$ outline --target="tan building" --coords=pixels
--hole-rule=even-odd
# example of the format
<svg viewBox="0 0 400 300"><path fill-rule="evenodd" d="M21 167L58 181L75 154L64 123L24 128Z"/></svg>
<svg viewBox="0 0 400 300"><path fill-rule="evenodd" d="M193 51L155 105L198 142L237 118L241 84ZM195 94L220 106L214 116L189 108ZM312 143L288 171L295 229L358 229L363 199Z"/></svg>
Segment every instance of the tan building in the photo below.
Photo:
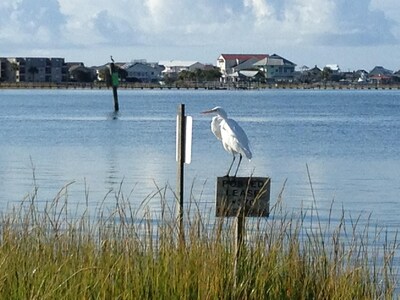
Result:
<svg viewBox="0 0 400 300"><path fill-rule="evenodd" d="M234 81L238 74L248 71L261 71L265 79L282 80L292 80L296 64L295 64L284 58L276 54L271 55L265 54L221 54L217 61L217 66L221 71L223 80L227 81L228 79ZM258 72L253 74L259 74Z"/></svg>

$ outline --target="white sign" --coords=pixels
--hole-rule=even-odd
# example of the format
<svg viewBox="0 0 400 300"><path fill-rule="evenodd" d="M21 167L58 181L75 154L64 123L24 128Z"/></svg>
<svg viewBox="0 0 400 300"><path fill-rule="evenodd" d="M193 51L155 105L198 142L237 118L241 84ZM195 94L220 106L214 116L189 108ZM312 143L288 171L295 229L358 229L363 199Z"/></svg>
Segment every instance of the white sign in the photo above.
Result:
<svg viewBox="0 0 400 300"><path fill-rule="evenodd" d="M191 162L192 136L192 128L193 120L191 116L186 116L185 119L185 129L186 133L185 138L185 154L184 161L186 164L190 164ZM178 161L178 141L179 137L178 136L179 116L177 116L177 120L176 125L177 123L176 134L176 161Z"/></svg>
<svg viewBox="0 0 400 300"><path fill-rule="evenodd" d="M186 127L185 148L185 158L184 160L186 164L190 164L191 163L192 137L192 126L193 120L191 116L186 116Z"/></svg>

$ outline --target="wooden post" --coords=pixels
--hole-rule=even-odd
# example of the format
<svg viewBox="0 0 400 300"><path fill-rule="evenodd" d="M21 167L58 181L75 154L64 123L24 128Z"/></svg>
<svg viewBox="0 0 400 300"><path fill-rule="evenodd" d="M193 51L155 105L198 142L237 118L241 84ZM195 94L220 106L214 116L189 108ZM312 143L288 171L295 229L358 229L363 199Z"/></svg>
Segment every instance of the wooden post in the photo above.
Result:
<svg viewBox="0 0 400 300"><path fill-rule="evenodd" d="M179 206L178 216L180 241L184 243L184 232L183 215L184 207L183 203L184 193L184 173L185 151L185 139L186 133L185 110L185 105L181 103L178 107L177 122L177 184L176 193Z"/></svg>
<svg viewBox="0 0 400 300"><path fill-rule="evenodd" d="M269 213L270 187L270 178L266 177L217 177L216 206L216 217L236 217L235 240L235 251L234 272L235 280L234 285L237 286L239 278L240 266L246 232L245 225L245 217L268 217Z"/></svg>
<svg viewBox="0 0 400 300"><path fill-rule="evenodd" d="M238 260L240 256L240 253L243 243L245 232L245 216L244 209L242 209L236 218L236 256Z"/></svg>
<svg viewBox="0 0 400 300"><path fill-rule="evenodd" d="M235 236L236 234L235 243L235 247L236 255L235 253L234 272L234 277L235 279L234 286L237 287L239 276L239 266L241 259L241 252L244 244L245 228L245 218L244 207L239 213L236 218L236 229Z"/></svg>
<svg viewBox="0 0 400 300"><path fill-rule="evenodd" d="M118 76L118 72L116 70L114 62L111 62L110 65L110 71L111 83L113 92L114 104L114 111L117 112L119 111L118 95L117 90L119 82Z"/></svg>

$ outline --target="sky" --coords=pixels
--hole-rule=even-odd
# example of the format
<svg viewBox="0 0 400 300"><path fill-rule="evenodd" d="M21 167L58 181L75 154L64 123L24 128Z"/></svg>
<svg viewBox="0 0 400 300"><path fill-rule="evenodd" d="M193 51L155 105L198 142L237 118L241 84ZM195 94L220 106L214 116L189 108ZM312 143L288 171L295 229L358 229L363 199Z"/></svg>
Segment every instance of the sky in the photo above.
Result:
<svg viewBox="0 0 400 300"><path fill-rule="evenodd" d="M187 60L214 64L221 53L242 54L277 54L295 63L299 69L303 66L312 67L316 65L321 68L328 64L338 64L342 71L364 69L368 71L378 65L394 71L400 70L400 0L190 0L0 0L0 57L30 56L63 57L69 62L83 62L87 66L101 65L110 61L111 54L117 62L128 62L138 59L145 59L150 62L170 60Z"/></svg>

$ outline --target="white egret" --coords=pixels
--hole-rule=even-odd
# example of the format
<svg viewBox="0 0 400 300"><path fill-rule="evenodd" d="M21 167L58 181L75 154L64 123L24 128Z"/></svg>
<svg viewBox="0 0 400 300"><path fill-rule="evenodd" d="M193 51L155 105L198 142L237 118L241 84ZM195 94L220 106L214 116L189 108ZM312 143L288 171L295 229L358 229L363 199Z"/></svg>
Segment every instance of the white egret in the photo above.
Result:
<svg viewBox="0 0 400 300"><path fill-rule="evenodd" d="M248 138L246 134L236 121L228 117L228 116L224 109L218 106L212 109L202 112L204 114L215 114L211 122L211 130L216 137L221 141L223 146L225 150L233 155L232 163L229 168L226 176L229 176L229 174L236 158L236 155L239 154L239 161L237 166L236 171L234 176L236 177L243 155L244 155L250 160L252 157L252 153L250 149L249 144Z"/></svg>

